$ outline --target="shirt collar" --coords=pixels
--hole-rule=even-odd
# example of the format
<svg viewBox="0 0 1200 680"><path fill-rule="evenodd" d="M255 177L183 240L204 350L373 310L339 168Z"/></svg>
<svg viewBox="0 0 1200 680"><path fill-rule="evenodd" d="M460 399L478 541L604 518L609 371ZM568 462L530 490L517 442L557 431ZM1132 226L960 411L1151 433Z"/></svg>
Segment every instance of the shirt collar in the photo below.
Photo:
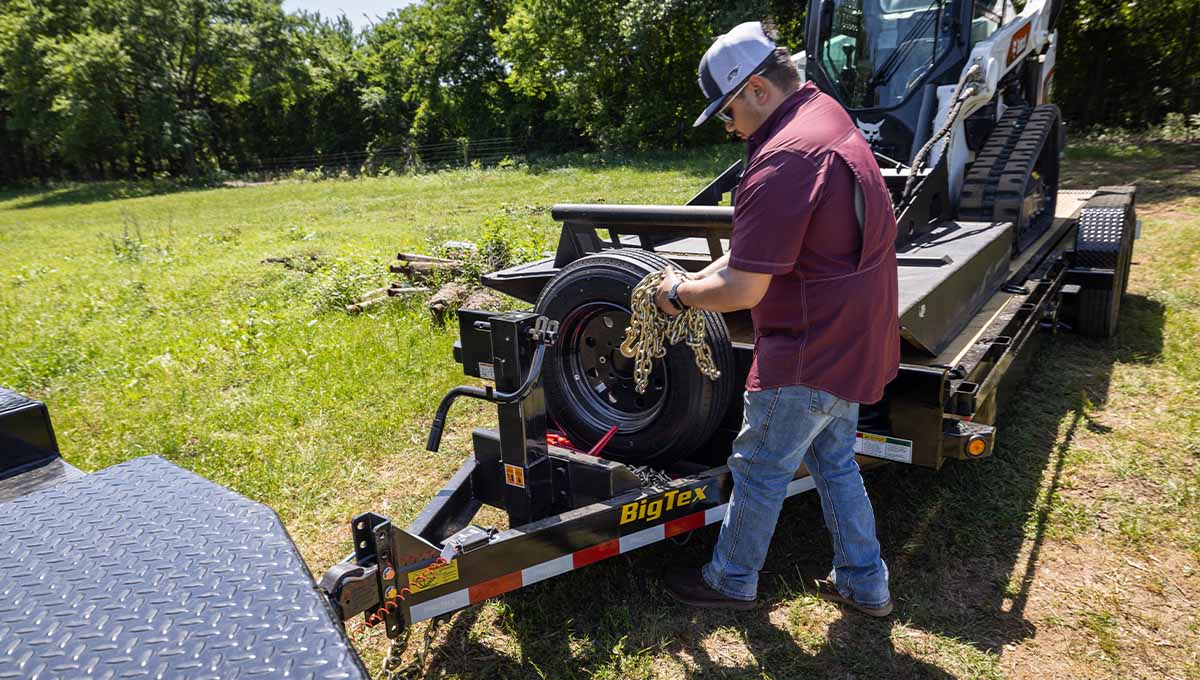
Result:
<svg viewBox="0 0 1200 680"><path fill-rule="evenodd" d="M805 82L798 90L787 97L751 136L747 140L751 155L760 146L774 135L793 111L806 102L817 92L816 86L811 82Z"/></svg>

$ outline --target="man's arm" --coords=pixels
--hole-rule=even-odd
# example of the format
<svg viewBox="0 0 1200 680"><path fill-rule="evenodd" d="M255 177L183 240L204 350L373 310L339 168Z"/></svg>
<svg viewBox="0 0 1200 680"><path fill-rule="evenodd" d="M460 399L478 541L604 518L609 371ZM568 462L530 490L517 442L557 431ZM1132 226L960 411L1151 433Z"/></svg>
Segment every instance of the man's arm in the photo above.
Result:
<svg viewBox="0 0 1200 680"><path fill-rule="evenodd" d="M685 281L680 284L677 292L680 299L687 306L715 312L728 312L751 308L758 304L767 291L772 275L739 270L727 266L728 255L706 268L702 274L720 264L720 268L702 278ZM667 294L680 278L669 269L655 296L659 307L672 316L678 312L667 299Z"/></svg>
<svg viewBox="0 0 1200 680"><path fill-rule="evenodd" d="M728 266L730 257L730 254L727 252L719 258L692 277L694 279L698 279L713 275L714 274Z"/></svg>

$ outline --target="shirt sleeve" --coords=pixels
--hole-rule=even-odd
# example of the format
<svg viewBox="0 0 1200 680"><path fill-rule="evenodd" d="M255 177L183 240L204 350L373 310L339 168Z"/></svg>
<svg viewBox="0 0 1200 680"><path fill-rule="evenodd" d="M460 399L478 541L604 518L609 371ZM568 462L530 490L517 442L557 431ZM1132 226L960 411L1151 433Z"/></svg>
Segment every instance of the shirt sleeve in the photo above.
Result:
<svg viewBox="0 0 1200 680"><path fill-rule="evenodd" d="M774 151L757 158L748 169L736 198L730 252L730 266L739 270L776 275L787 273L795 268L811 219L820 198L823 172L819 166L807 158L787 151Z"/></svg>

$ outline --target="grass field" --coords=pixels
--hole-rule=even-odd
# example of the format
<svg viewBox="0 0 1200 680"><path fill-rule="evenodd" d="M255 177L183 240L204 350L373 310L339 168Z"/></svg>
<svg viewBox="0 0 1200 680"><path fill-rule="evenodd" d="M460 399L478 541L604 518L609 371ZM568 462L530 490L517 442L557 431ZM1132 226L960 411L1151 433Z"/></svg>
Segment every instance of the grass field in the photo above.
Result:
<svg viewBox="0 0 1200 680"><path fill-rule="evenodd" d="M710 549L716 529L697 531L685 545L658 544L460 612L436 632L431 654L416 671L432 677L491 678L857 677L861 678L1200 678L1200 313L1200 148L1096 145L1073 149L1067 167L1068 187L1137 182L1143 228L1118 336L1107 342L1064 336L1047 338L1015 403L1002 417L995 457L934 472L893 467L867 475L898 607L883 623L845 613L803 592L800 577L824 573L831 553L814 497L786 505L762 583L763 607L749 615L701 613L673 605L661 591L660 574L667 565L701 563ZM500 170L465 170L422 176L184 190L155 184L102 184L0 193L0 383L47 401L67 460L88 471L154 452L276 509L317 575L349 550L348 519L370 509L406 523L469 452L468 430L491 417L481 405L458 404L440 454L422 450L428 424L441 393L464 380L450 353L454 332L433 327L419 302L393 303L353 318L337 309L355 292L383 285L386 262L399 252L503 228L552 244L556 229L545 208L556 201L682 202L739 153L733 146L680 157L579 158L573 163ZM380 634L350 627L361 653L374 664L386 648ZM262 260L289 256L311 264L296 270Z"/></svg>

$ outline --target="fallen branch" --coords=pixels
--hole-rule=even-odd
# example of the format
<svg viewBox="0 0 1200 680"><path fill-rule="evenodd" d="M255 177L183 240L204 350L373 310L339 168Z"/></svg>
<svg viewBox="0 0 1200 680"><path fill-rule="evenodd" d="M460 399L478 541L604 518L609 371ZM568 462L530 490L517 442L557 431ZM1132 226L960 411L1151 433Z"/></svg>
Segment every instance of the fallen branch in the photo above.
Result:
<svg viewBox="0 0 1200 680"><path fill-rule="evenodd" d="M381 296L362 300L360 301L346 306L346 312L353 315L358 314L368 308L379 304L389 299L390 298L386 294Z"/></svg>
<svg viewBox="0 0 1200 680"><path fill-rule="evenodd" d="M454 276L462 273L462 263L458 261L450 261L448 262L407 262L390 265L389 271L403 275L415 282L428 282L441 272L449 276Z"/></svg>
<svg viewBox="0 0 1200 680"><path fill-rule="evenodd" d="M397 254L397 259L401 261L414 262L437 263L435 262L446 263L457 263L458 261L450 259L432 256L401 252Z"/></svg>
<svg viewBox="0 0 1200 680"><path fill-rule="evenodd" d="M394 284L386 290L389 297L398 297L413 294L429 292L430 288L422 286L412 286L406 287Z"/></svg>
<svg viewBox="0 0 1200 680"><path fill-rule="evenodd" d="M347 314L357 314L368 308L379 304L391 298L427 292L430 290L426 287L403 287L396 283L367 292L362 299L345 307Z"/></svg>
<svg viewBox="0 0 1200 680"><path fill-rule="evenodd" d="M388 299L388 292L389 288L385 286L368 292L358 301L348 305L344 308L348 314L356 314L360 313L367 308Z"/></svg>
<svg viewBox="0 0 1200 680"><path fill-rule="evenodd" d="M444 324L446 312L456 310L470 294L471 290L464 284L457 282L450 282L441 287L430 299L427 304L435 324L440 325Z"/></svg>

